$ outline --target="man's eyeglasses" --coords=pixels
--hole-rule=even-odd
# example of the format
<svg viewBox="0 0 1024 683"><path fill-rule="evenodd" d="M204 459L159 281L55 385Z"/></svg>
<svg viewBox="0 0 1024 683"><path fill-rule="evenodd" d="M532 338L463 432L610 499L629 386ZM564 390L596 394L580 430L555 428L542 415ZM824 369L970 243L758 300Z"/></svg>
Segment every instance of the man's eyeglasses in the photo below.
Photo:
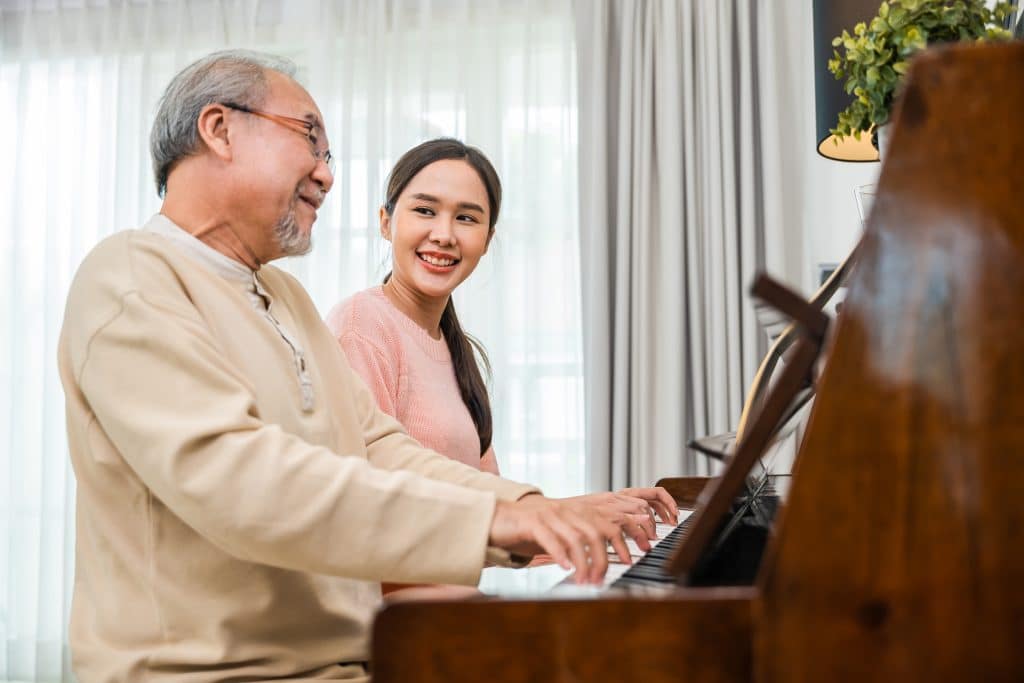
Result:
<svg viewBox="0 0 1024 683"><path fill-rule="evenodd" d="M233 102L221 102L222 105L231 109L257 116L279 124L305 136L311 145L311 150L315 159L324 161L332 175L334 174L335 160L329 149L320 146L317 134L320 126L308 120L285 116L254 109Z"/></svg>

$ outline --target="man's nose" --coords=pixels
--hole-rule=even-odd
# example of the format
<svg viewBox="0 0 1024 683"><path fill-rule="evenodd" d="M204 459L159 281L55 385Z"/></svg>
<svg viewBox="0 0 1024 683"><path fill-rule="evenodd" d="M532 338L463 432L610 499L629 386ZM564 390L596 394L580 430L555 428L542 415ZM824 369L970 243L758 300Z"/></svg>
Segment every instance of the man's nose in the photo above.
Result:
<svg viewBox="0 0 1024 683"><path fill-rule="evenodd" d="M334 181L334 175L330 170L325 160L318 160L311 176L322 187L325 194L332 188Z"/></svg>

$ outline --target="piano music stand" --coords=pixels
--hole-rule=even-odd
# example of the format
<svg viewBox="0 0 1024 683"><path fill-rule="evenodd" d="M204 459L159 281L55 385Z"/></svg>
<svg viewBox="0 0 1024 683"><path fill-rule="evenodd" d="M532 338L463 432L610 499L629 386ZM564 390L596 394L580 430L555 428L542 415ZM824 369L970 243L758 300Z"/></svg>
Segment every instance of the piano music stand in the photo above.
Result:
<svg viewBox="0 0 1024 683"><path fill-rule="evenodd" d="M699 497L687 534L668 565L668 572L675 575L680 583L687 583L709 558L716 545L714 541L732 504L743 491L747 478L811 372L820 351L829 322L828 316L812 302L808 302L765 275L759 275L750 292L794 320L793 332L798 338L785 367L776 383L768 390L765 400L749 430L744 432L721 477L712 479Z"/></svg>

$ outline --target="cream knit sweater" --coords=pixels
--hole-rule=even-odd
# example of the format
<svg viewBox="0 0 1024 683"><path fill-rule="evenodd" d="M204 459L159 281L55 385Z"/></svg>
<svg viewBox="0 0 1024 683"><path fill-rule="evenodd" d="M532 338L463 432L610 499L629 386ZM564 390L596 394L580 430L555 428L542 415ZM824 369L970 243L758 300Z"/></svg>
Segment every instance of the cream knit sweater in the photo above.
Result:
<svg viewBox="0 0 1024 683"><path fill-rule="evenodd" d="M225 276L190 256L172 240L151 230L121 232L98 245L83 263L70 289L59 349L60 373L65 388L69 444L78 484L76 570L70 634L75 672L82 683L114 681L172 681L182 683L280 678L289 680L334 679L364 675L362 667L338 664L367 660L367 629L380 600L379 581L474 584L485 561L498 556L486 543L496 498L513 500L535 489L485 474L421 447L375 405L374 398L350 368L302 287L283 271L265 265L250 282ZM276 325L251 304L252 290L260 289ZM278 328L288 331L303 353L297 353ZM175 227L161 215L155 218L164 232Z"/></svg>

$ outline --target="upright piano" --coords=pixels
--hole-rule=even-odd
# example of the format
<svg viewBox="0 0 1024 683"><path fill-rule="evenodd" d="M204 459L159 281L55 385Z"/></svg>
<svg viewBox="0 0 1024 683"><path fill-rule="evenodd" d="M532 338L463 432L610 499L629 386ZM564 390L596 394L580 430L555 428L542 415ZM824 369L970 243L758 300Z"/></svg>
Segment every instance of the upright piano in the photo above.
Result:
<svg viewBox="0 0 1024 683"><path fill-rule="evenodd" d="M783 369L740 438L722 476L711 479L675 478L662 481L682 505L693 508L674 549L665 541L641 561L640 581L590 597L397 603L383 609L373 625L372 668L375 682L528 681L759 682L1024 680L1024 168L1024 43L997 46L953 46L927 52L915 61L897 108L891 148L879 180L876 201L856 257L841 315L827 335L814 307L761 279L757 293L792 316L800 332ZM765 444L807 376L822 345L826 359L788 493L773 515L774 496L751 476Z"/></svg>

